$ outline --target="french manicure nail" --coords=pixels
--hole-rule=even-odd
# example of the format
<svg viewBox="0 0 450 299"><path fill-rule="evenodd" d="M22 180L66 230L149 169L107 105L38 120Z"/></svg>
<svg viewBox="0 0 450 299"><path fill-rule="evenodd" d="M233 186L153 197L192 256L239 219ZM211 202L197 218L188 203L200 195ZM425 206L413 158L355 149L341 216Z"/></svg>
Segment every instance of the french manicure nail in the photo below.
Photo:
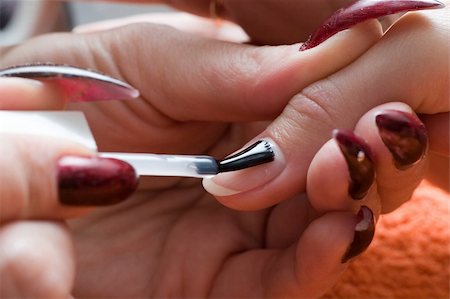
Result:
<svg viewBox="0 0 450 299"><path fill-rule="evenodd" d="M344 8L342 8L337 11L319 27L300 48L300 52L317 46L335 34L339 32L352 27L357 24L368 20L402 12L438 8L444 7L444 4L438 1L434 0L411 1L407 0L402 1L398 0L360 0Z"/></svg>
<svg viewBox="0 0 450 299"><path fill-rule="evenodd" d="M277 146L271 141L265 140L255 142L234 154L224 159L220 163L221 171L228 171L232 170L232 172L221 173L212 178L204 179L203 184L206 191L216 196L229 196L251 190L263 185L273 179L280 174L285 167L284 158ZM270 147L270 151L256 151L256 154L252 154L253 150L261 146ZM250 167L253 167L237 171L238 169ZM272 155L267 154L272 153Z"/></svg>
<svg viewBox="0 0 450 299"><path fill-rule="evenodd" d="M74 206L98 206L111 205L123 201L128 197L136 190L138 180L135 170L128 164L122 161L114 159L83 156L64 156L57 163L58 175L59 199L62 204Z"/></svg>
<svg viewBox="0 0 450 299"><path fill-rule="evenodd" d="M68 101L75 102L84 102L110 100L119 100L132 99L138 97L139 93L136 89L124 82L93 71L76 67L64 65L48 64L35 64L31 65L17 66L0 70L0 77L12 77L54 82L61 90Z"/></svg>
<svg viewBox="0 0 450 299"><path fill-rule="evenodd" d="M422 122L411 114L400 111L390 110L376 116L376 123L382 140L390 152L392 153L395 166L400 170L404 170L412 166L422 159L426 152L428 141L428 136L427 131Z"/></svg>
<svg viewBox="0 0 450 299"><path fill-rule="evenodd" d="M373 212L366 206L362 206L359 211L356 217L357 219L357 223L355 229L353 240L346 252L342 258L342 263L345 263L351 259L359 255L367 249L371 243L373 239L375 232L375 222Z"/></svg>
<svg viewBox="0 0 450 299"><path fill-rule="evenodd" d="M333 130L333 136L342 152L347 163L350 176L349 194L353 199L358 200L363 199L374 182L375 172L371 151L367 143L361 138L355 135L353 132L345 130Z"/></svg>

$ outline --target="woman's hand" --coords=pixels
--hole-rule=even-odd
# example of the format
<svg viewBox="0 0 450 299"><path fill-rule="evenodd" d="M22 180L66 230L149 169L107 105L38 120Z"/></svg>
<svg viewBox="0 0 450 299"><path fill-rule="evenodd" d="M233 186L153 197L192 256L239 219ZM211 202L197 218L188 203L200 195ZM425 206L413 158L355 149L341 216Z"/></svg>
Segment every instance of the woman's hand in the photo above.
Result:
<svg viewBox="0 0 450 299"><path fill-rule="evenodd" d="M138 29L135 37L131 32L136 29L130 28L76 37L62 56L57 49L41 48L60 36L42 38L10 51L2 62L6 64L50 60L90 67L123 78L143 91L144 98L137 103L127 102L72 106L87 112L103 148L119 150L224 154L265 128L265 123L234 123L234 121L265 120L273 118L289 103L285 110L265 132L277 132L271 136L283 153L289 166L280 176L285 183L279 185L283 192L278 192L273 181L263 187L219 200L240 209L258 209L284 201L275 208L258 212L237 213L226 209L214 202L195 184L185 180L151 180L146 191L138 194L127 203L91 214L72 223L79 257L74 296L109 296L135 297L143 294L157 296L237 295L247 296L318 296L331 284L345 267L341 262L350 243L360 249L351 251L356 254L368 244L352 242L354 237L363 235L366 242L373 230L370 213L362 213L363 223L355 228L356 220L351 212L328 212L337 208L357 209L347 195L348 190L346 161L333 140L327 143L332 127L355 128L359 135L376 136L368 140L377 158L373 167L383 170L387 163L392 163L370 188L364 200L377 215L378 190L388 178L398 175L389 152L380 141L374 121L375 112L360 118L370 108L376 106L373 102L359 101L351 106L357 116L348 117L339 106L348 107L348 98L325 103L340 113L334 123L317 121L324 118L315 98L303 101L305 93L289 101L291 95L325 74L339 68L342 56L333 57L329 53L339 53L338 38L302 54L302 60L293 59L288 66L276 64L289 52L289 47L252 49L250 57L265 57L250 65L238 62L247 61L240 51L224 53L229 44L223 43L216 47L210 41L201 43L194 37L173 36L178 42L173 60L182 57L191 62L179 71L164 76L173 64L154 55L171 48L164 44L159 48L151 43L140 46L136 55L130 55L131 48L117 47L113 41L122 34L139 42L150 39L154 32L144 39L145 30ZM327 204L316 185L308 186L309 198L291 196L306 190L306 175L309 181L340 182L338 190ZM409 187L420 178L425 160L420 158L411 169L416 171L403 182ZM327 169L327 152L341 159L335 166L340 172L314 173L314 169ZM7 261L17 266L23 256L41 259L34 251L25 251ZM7 247L28 238L15 232L3 245ZM203 61L207 75L189 69ZM410 112L408 107L393 103L388 109ZM130 57L142 57L149 67L142 68L143 61L125 60ZM372 40L370 35L362 34L356 43ZM153 37L165 43L169 32ZM246 50L252 47L232 45L233 50ZM156 86L148 86L148 78L153 82L161 82ZM323 62L323 57L331 57L329 63ZM115 64L106 58L109 52ZM69 282L63 294L69 294ZM38 237L34 241L48 243ZM309 65L306 72L297 73ZM150 48L153 55L145 55ZM40 246L27 246L34 250Z"/></svg>
<svg viewBox="0 0 450 299"><path fill-rule="evenodd" d="M82 194L65 197L58 170L71 168L57 167L66 154L88 156L93 154L72 144L63 144L50 140L3 136L1 163L18 174L1 171L1 203L9 208L3 211L0 235L0 249L2 253L1 276L10 278L1 284L2 296L70 297L71 292L76 297L96 296L143 297L233 295L232 291L251 296L278 296L286 293L310 296L322 294L346 267L341 261L353 237L356 220L352 212L337 212L318 218L304 196L299 197L298 213L303 213L302 224L293 240L302 235L301 252L308 262L320 264L317 275L297 284L297 272L291 272L291 265L300 261L292 248L279 243L279 247L264 245L267 232L266 224L271 214L270 210L248 213L242 213L225 208L206 194L198 181L154 178L142 181L142 190L124 203L110 208L101 209L69 223L74 239L76 258L74 254L71 236L62 220L86 214L86 207L110 202L109 198L93 198ZM43 61L71 64L96 69L127 81L141 90L143 96L135 101L70 104L70 108L85 111L102 150L208 154L223 156L249 140L268 125L264 121L273 119L299 89L348 64L373 44L380 36L379 26L373 22L361 25L309 52L298 52L298 46L266 47L233 44L197 37L158 25L136 25L104 32L80 35L58 34L37 38L6 52L0 63L4 66ZM22 94L13 101L1 98L2 109L27 109L29 101L34 101L32 109L57 109L65 104L62 95L45 84L26 81L27 88L36 88L30 96ZM244 275L248 282L229 289L226 277ZM317 239L321 232L330 229L335 230L335 238ZM349 56L333 55L346 48L351 41L354 46ZM322 257L331 245L334 249L325 262ZM306 264L297 270L304 276L308 270ZM94 178L82 182L103 182ZM15 90L20 93L23 87L19 85ZM65 179L71 181L71 171ZM260 276L267 276L260 284ZM32 275L44 272L49 275Z"/></svg>

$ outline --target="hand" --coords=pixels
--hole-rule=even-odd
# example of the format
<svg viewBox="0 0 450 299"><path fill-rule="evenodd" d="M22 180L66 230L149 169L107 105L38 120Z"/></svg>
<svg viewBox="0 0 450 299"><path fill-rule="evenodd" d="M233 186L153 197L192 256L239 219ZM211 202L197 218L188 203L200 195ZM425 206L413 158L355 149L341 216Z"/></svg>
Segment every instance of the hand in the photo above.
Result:
<svg viewBox="0 0 450 299"><path fill-rule="evenodd" d="M244 1L236 0L217 1L216 9L218 17L237 23L246 31L254 44L267 44L272 45L291 44L306 40L310 33L319 26L321 22L338 9L351 3L354 0L305 0L301 1L279 0L248 0ZM211 17L211 7L213 0L146 0L147 3L161 3L169 5L174 8L201 16L207 17ZM111 0L121 2L143 2L138 0Z"/></svg>
<svg viewBox="0 0 450 299"><path fill-rule="evenodd" d="M345 267L341 260L353 237L356 219L351 212L330 213L321 218L313 213L305 197L300 197L299 213L305 214L301 246L306 260L320 264L319 272L309 280L298 284L296 273L291 272L291 264L300 262L292 249L287 247L266 249L261 245L266 235L265 223L271 214L269 210L251 213L241 213L224 208L203 191L198 182L178 179L150 179L145 189L121 205L99 210L69 223L74 236L76 260L73 253L70 233L61 220L86 214L87 209L67 206L86 199L86 195L60 199L57 166L61 158L69 154L87 156L93 154L75 145L48 140L13 138L4 135L1 151L14 152L14 156L2 154L7 169L17 169L16 177L2 171L1 203L9 202L1 216L0 249L4 257L0 270L2 275L10 279L1 284L3 295L14 296L68 297L72 289L74 296L128 297L147 296L201 296L214 295L233 296L227 282L214 282L213 278L245 273L250 280L248 284L237 286L233 291L252 296L278 296L286 291L304 296L317 295L325 291ZM333 39L309 53L298 53L298 47L255 47L220 42L196 37L155 25L138 25L95 34L79 35L54 35L38 38L8 51L2 58L2 66L38 61L62 62L97 69L128 81L141 90L143 96L139 101L71 104L70 108L83 110L88 116L102 150L191 153L207 153L220 156L242 144L267 125L256 120L273 119L297 90L349 63L375 42L380 36L379 28L372 22L353 29L341 38ZM35 88L33 97L47 99L39 109L60 107L64 102L56 89L48 89L45 84ZM348 47L348 42L357 40L352 55L344 57L331 55ZM326 238L318 244L316 238L327 227L335 230L335 239ZM4 109L24 109L29 105L2 99ZM267 273L267 284L258 285L262 273ZM325 262L323 254L331 245L334 249ZM280 275L288 275L287 280L271 279ZM47 45L57 43L64 51ZM298 269L303 276L310 267ZM29 273L45 273L49 275L33 275ZM200 71L191 66L203 66ZM311 70L299 72L303 67ZM29 82L21 82L31 88ZM104 173L98 169L93 173Z"/></svg>

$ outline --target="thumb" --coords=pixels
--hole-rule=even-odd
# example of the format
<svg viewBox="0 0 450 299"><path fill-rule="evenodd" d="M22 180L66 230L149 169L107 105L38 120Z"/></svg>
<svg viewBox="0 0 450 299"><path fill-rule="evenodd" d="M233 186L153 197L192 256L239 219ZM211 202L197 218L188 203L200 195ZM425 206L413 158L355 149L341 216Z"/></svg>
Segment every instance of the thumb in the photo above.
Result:
<svg viewBox="0 0 450 299"><path fill-rule="evenodd" d="M316 48L309 51L299 52L299 45L272 47L258 47L215 40L197 36L176 30L167 26L151 24L136 24L105 31L86 34L63 34L49 35L34 39L8 52L0 63L8 65L41 61L50 61L95 69L130 83L141 92L141 100L148 106L173 120L182 121L243 121L272 119L280 113L290 98L307 85L336 71L353 61L379 40L381 33L379 23L372 21L340 33ZM52 43L56 47L47 47Z"/></svg>
<svg viewBox="0 0 450 299"><path fill-rule="evenodd" d="M98 158L95 154L75 143L71 143L50 138L23 135L1 134L0 157L0 164L2 168L0 175L0 221L7 221L26 218L37 218L60 219L78 216L88 211L87 207L113 204L124 200L135 190L137 183L137 177L134 170L130 165L118 160Z"/></svg>

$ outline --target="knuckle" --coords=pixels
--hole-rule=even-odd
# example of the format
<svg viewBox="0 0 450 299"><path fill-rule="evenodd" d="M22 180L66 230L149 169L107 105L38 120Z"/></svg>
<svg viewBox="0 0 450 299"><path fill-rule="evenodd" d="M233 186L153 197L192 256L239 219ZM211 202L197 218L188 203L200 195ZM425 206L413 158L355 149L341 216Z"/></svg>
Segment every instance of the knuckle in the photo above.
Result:
<svg viewBox="0 0 450 299"><path fill-rule="evenodd" d="M318 136L328 136L332 129L339 127L344 127L349 125L345 120L342 109L340 107L342 100L341 94L335 85L330 80L326 79L304 89L301 93L297 94L289 103L285 111L286 125L297 131L316 132Z"/></svg>

